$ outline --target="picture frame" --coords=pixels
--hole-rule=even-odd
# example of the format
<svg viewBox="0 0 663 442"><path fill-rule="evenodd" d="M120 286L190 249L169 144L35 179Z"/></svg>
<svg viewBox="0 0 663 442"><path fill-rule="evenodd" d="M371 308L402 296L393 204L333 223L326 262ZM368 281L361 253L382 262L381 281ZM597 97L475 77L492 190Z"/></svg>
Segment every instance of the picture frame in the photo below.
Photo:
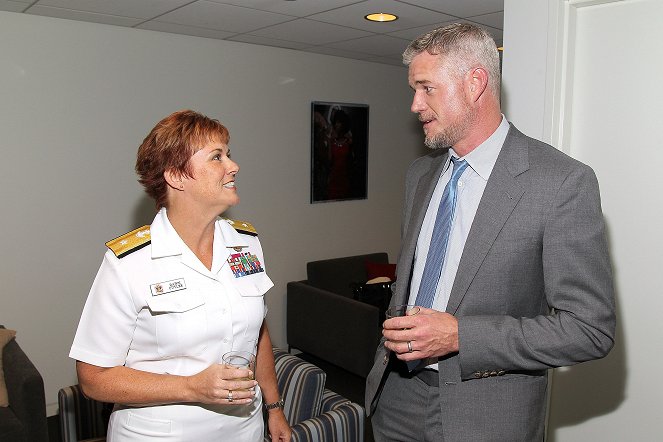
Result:
<svg viewBox="0 0 663 442"><path fill-rule="evenodd" d="M369 106L365 104L313 101L311 105L311 203L367 199L368 175L368 138Z"/></svg>

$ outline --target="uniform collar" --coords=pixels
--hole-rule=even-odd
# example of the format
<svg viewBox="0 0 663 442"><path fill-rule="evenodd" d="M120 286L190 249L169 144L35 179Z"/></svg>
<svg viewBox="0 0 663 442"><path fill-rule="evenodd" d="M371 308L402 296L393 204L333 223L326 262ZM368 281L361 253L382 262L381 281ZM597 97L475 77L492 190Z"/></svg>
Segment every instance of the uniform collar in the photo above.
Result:
<svg viewBox="0 0 663 442"><path fill-rule="evenodd" d="M181 255L186 247L186 246L177 233L168 219L166 208L161 208L155 217L151 225L151 246L152 258L159 258L169 256Z"/></svg>
<svg viewBox="0 0 663 442"><path fill-rule="evenodd" d="M151 224L152 256L153 259L171 256L184 255L184 261L188 262L190 257L192 261L192 266L197 266L192 253L174 229L167 216L167 210L162 207ZM245 236L240 234L225 220L218 218L215 223L213 254L212 273L217 273L224 265L229 255L234 251L238 252L248 247L248 243Z"/></svg>
<svg viewBox="0 0 663 442"><path fill-rule="evenodd" d="M213 255L212 273L217 273L226 263L229 256L233 253L238 253L247 248L248 244L243 236L238 233L225 219L217 219L215 227L215 237Z"/></svg>
<svg viewBox="0 0 663 442"><path fill-rule="evenodd" d="M244 248L248 247L248 243L246 240L246 235L241 234L229 224L228 220L224 219L218 219L215 228L215 238L222 238L222 245L229 250L235 248Z"/></svg>

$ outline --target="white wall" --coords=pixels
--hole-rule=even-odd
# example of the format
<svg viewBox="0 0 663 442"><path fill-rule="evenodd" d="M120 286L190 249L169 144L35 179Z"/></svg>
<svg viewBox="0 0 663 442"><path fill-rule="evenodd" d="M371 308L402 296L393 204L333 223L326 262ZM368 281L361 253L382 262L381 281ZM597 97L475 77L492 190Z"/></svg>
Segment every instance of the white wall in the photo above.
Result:
<svg viewBox="0 0 663 442"><path fill-rule="evenodd" d="M154 204L143 194L133 171L136 148L158 120L177 109L192 108L220 120L230 128L233 157L242 166L237 183L242 202L228 216L252 221L260 232L269 272L276 285L268 294L269 324L275 344L285 346L285 288L287 281L304 279L306 261L384 250L394 263L398 249L404 175L407 165L423 151L420 128L409 111L410 92L404 68L252 45L26 15L0 12L0 143L2 155L0 166L0 242L3 251L0 261L0 323L18 331L18 339L44 377L49 414L54 413L57 389L76 382L73 363L67 356L82 306L105 249L104 242L133 228L151 222ZM315 100L363 103L370 105L368 200L309 205L310 135L310 102Z"/></svg>
<svg viewBox="0 0 663 442"><path fill-rule="evenodd" d="M552 382L548 436L549 441L622 440L652 441L661 439L659 408L663 385L655 375L663 360L660 353L663 331L660 325L661 285L657 274L663 242L659 227L663 216L660 206L661 182L659 176L663 161L660 145L658 107L663 97L660 88L644 80L649 73L662 70L663 50L656 33L662 12L660 0L571 0L505 0L504 81L509 94L507 114L515 123L543 133L543 139L594 167L600 184L615 277L618 325L615 346L607 358L555 371ZM533 62L545 68L542 73L532 67Z"/></svg>
<svg viewBox="0 0 663 442"><path fill-rule="evenodd" d="M504 25L502 76L502 110L506 117L517 125L518 129L529 136L549 142L544 137L544 119L547 54L547 35L548 21L546 0L505 0Z"/></svg>

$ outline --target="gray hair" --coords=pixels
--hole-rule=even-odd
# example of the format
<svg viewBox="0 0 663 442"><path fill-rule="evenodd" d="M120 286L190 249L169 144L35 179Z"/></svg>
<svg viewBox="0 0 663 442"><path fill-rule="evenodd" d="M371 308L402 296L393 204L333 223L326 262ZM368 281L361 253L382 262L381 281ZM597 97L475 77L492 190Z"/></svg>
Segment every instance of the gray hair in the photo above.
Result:
<svg viewBox="0 0 663 442"><path fill-rule="evenodd" d="M500 67L499 56L495 42L491 36L483 29L475 25L463 23L456 23L433 30L420 36L409 44L403 54L403 63L408 66L416 56L425 51L432 55L437 55L445 59L445 63L449 68L449 72L460 77L475 67L483 67L488 73L488 84L494 96L499 100L500 90Z"/></svg>

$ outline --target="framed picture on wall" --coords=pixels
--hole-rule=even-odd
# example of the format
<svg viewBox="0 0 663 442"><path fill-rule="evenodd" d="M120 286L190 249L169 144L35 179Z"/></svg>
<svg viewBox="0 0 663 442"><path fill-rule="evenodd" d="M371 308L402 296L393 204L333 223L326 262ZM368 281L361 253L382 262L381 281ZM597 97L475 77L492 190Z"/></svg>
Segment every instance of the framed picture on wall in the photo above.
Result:
<svg viewBox="0 0 663 442"><path fill-rule="evenodd" d="M368 105L330 102L312 102L311 117L311 203L365 199L367 198L368 133Z"/></svg>

